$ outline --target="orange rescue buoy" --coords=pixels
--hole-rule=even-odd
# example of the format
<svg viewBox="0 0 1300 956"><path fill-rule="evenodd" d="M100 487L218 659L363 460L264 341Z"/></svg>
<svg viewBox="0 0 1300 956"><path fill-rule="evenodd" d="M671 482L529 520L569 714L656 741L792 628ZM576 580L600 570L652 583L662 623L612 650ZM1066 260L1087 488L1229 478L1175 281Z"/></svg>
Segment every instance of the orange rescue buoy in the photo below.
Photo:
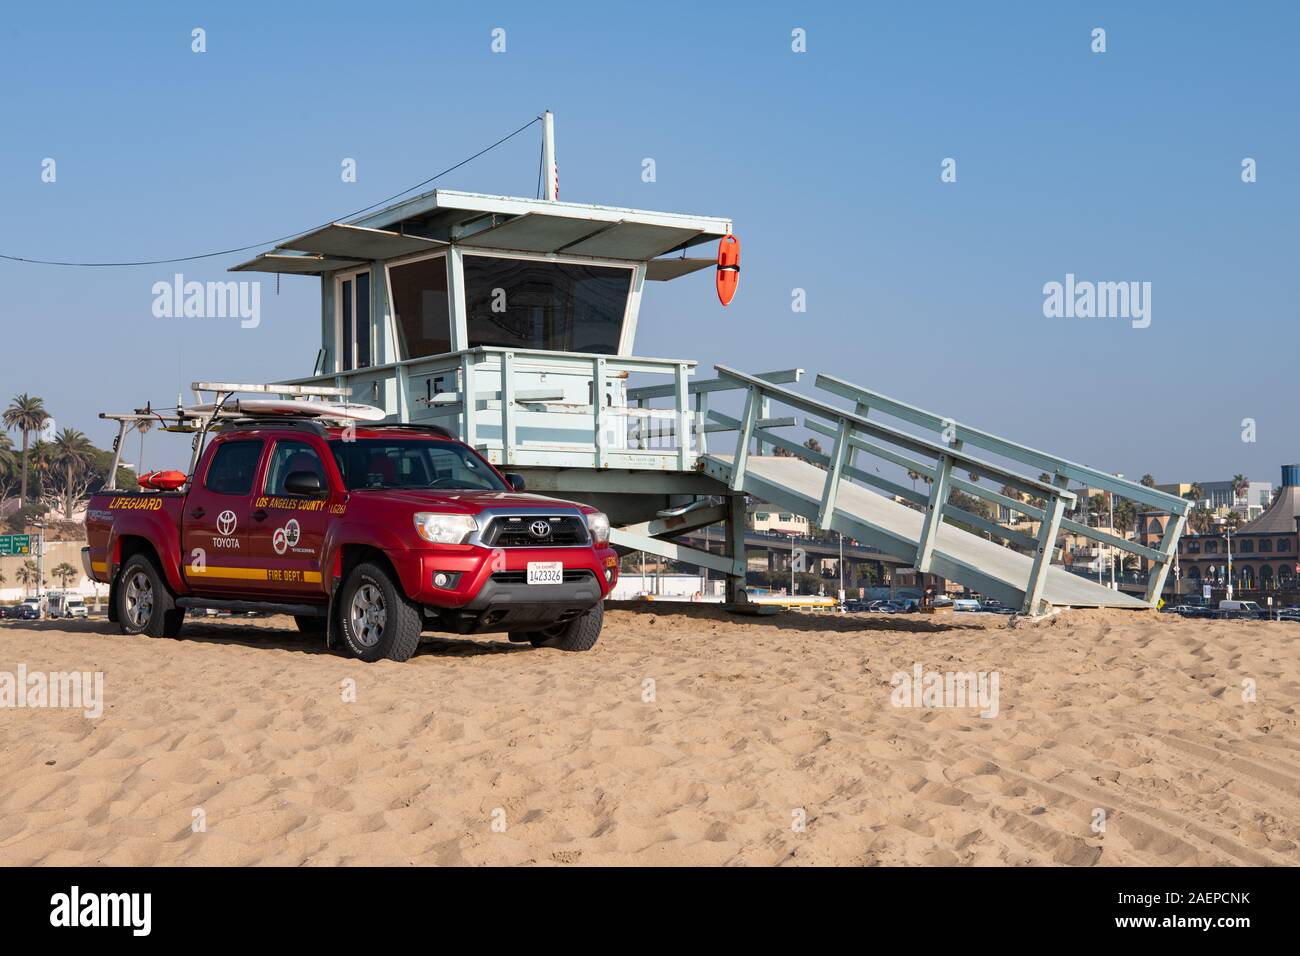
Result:
<svg viewBox="0 0 1300 956"><path fill-rule="evenodd" d="M725 307L731 302L737 290L739 281L739 265L740 247L738 239L729 233L720 239L717 264L716 287L720 302Z"/></svg>
<svg viewBox="0 0 1300 956"><path fill-rule="evenodd" d="M138 483L142 488L154 490L174 490L185 484L188 476L184 473L172 470L151 472L142 475L137 479Z"/></svg>

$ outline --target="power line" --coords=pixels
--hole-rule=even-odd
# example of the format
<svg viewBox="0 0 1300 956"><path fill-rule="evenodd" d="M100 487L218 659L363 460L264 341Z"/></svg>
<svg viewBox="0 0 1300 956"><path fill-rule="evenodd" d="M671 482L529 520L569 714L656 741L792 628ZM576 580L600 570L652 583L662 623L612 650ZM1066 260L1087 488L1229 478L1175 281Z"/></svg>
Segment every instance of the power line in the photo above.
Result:
<svg viewBox="0 0 1300 956"><path fill-rule="evenodd" d="M276 238L237 247L206 253L166 259L114 262L87 262L39 259L1 254L0 259L21 263L68 267L125 267L168 264L193 261L244 252L264 246L276 244L338 221L356 216L392 202L402 196L421 188L458 169L511 139L542 119L539 115L501 139L423 181L375 203L308 229L298 231Z"/></svg>

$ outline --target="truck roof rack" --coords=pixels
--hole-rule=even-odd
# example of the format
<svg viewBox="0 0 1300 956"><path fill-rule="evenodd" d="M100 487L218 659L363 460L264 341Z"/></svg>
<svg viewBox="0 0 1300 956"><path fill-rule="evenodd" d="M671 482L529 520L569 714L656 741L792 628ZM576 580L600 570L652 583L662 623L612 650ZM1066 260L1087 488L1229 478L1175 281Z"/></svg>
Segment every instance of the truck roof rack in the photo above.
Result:
<svg viewBox="0 0 1300 956"><path fill-rule="evenodd" d="M269 416L247 416L231 419L218 419L214 427L218 430L225 432L233 430L263 428L268 427L298 429L311 432L323 438L328 436L327 428L320 420L311 417Z"/></svg>
<svg viewBox="0 0 1300 956"><path fill-rule="evenodd" d="M438 437L455 440L455 436L443 426L427 424L392 422L394 423L367 423L364 427L371 429L402 429L426 431Z"/></svg>

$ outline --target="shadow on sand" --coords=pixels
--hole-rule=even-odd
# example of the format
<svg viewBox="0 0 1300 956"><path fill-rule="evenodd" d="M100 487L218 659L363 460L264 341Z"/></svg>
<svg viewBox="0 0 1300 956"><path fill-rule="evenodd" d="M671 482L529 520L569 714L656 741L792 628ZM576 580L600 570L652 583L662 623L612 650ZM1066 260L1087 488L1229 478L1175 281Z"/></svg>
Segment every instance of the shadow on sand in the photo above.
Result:
<svg viewBox="0 0 1300 956"><path fill-rule="evenodd" d="M349 657L341 651L326 649L322 636L300 633L289 618L276 617L229 622L200 617L188 618L179 637L158 639L217 644L232 644L251 648L283 650L313 655ZM488 635L478 640L436 636L426 633L415 656L466 657L530 651L535 650L528 644L513 644L505 640L505 635ZM139 636L122 634L117 625L102 618L77 619L5 621L0 626L0 631L24 631L62 635L67 634L95 635L111 639L138 640Z"/></svg>
<svg viewBox="0 0 1300 956"><path fill-rule="evenodd" d="M1004 621L988 622L954 620L951 613L942 615L904 614L812 612L783 610L773 614L751 615L729 611L720 604L659 601L608 601L605 610L652 618L665 617L804 631L855 633L864 631L920 634L1005 627Z"/></svg>

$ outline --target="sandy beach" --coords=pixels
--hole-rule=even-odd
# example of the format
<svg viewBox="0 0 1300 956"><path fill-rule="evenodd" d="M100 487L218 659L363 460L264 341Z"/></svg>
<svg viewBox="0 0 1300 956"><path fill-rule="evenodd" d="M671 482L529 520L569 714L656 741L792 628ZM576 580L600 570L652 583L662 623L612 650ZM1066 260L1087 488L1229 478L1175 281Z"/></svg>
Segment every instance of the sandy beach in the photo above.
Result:
<svg viewBox="0 0 1300 956"><path fill-rule="evenodd" d="M360 665L298 635L289 619L195 621L180 640L120 636L108 622L0 622L0 672L103 672L103 716L66 708L0 708L0 864L266 864L973 865L1300 864L1300 625L1193 621L1147 612L1067 612L1043 624L1012 627L1001 617L898 615L733 617L714 607L658 604L612 607L595 651L569 654L494 641L428 640L409 663ZM967 708L899 707L892 676L922 670L998 674L996 717Z"/></svg>

